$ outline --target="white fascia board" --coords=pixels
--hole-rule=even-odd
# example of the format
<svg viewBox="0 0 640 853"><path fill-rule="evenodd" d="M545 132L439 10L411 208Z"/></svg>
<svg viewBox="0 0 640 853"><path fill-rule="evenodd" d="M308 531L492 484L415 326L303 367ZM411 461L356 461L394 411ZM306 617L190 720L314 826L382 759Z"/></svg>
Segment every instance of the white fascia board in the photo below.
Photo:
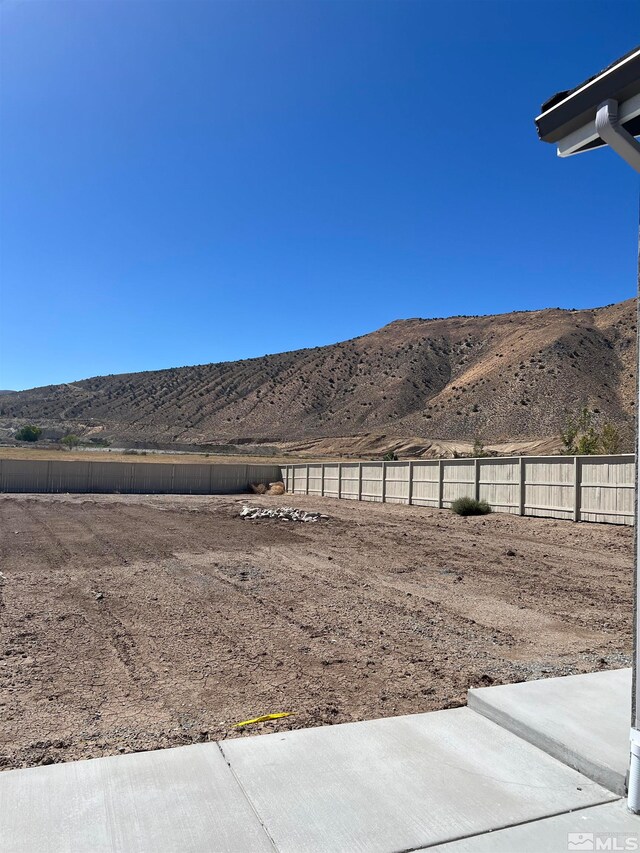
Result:
<svg viewBox="0 0 640 853"><path fill-rule="evenodd" d="M569 134L557 143L557 153L559 157L568 157L580 153L585 153L582 149L590 143L598 139L599 135L596 130L594 119L575 131ZM619 106L619 116L622 124L635 118L640 116L640 92Z"/></svg>

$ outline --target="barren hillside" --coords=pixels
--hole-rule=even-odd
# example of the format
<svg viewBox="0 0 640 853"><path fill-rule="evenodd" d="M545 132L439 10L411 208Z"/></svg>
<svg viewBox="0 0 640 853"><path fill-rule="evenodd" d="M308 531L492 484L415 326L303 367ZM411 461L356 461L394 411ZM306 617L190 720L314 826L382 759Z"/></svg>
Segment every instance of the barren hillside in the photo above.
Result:
<svg viewBox="0 0 640 853"><path fill-rule="evenodd" d="M85 435L100 434L115 440L189 444L310 441L367 435L416 440L468 440L478 437L488 443L556 437L567 411L588 404L599 417L611 420L631 434L635 380L635 299L602 308L576 311L554 309L481 317L399 320L375 332L339 344L231 362L96 378L1 395L0 422L7 427L30 421L54 429L72 429Z"/></svg>

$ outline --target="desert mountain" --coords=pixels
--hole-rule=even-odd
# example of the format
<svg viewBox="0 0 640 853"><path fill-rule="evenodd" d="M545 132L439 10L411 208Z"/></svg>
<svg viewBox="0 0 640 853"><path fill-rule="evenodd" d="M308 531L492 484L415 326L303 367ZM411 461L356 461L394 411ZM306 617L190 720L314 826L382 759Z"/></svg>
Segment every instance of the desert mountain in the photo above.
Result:
<svg viewBox="0 0 640 853"><path fill-rule="evenodd" d="M399 320L367 335L338 344L238 361L102 377L0 395L0 423L6 427L32 422L50 429L71 430L84 435L102 435L116 441L191 444L308 442L357 436L457 440L510 441L557 436L566 412L587 404L599 418L615 422L628 437L632 434L635 387L635 299L589 311L551 309L491 316Z"/></svg>

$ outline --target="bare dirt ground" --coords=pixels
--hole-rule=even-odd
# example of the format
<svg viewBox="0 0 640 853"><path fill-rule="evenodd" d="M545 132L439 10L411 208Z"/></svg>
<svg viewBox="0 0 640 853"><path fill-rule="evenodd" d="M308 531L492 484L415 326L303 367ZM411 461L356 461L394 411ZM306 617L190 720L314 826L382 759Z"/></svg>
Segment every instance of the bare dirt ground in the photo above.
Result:
<svg viewBox="0 0 640 853"><path fill-rule="evenodd" d="M444 511L301 497L233 497L5 495L0 496L0 765L3 769L240 736L233 723L269 712L293 711L294 717L245 729L246 734L433 710L463 704L468 687L627 665L631 648L632 594L632 529L499 515L463 519ZM329 513L326 521L302 524L272 520L244 521L237 515L244 501L265 506L293 505Z"/></svg>
<svg viewBox="0 0 640 853"><path fill-rule="evenodd" d="M286 462L301 462L298 458L284 456L235 455L197 452L189 453L185 452L179 453L162 452L150 450L131 450L127 451L104 449L84 449L68 450L56 445L37 445L17 448L9 446L0 447L0 459L74 461L146 463L212 464L229 463L256 464L277 464L281 461Z"/></svg>

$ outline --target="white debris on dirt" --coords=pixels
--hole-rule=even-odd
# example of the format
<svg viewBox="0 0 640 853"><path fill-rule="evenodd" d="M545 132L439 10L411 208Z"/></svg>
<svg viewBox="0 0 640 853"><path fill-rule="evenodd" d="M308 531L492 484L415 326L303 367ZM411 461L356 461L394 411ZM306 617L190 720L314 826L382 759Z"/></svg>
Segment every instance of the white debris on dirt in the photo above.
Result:
<svg viewBox="0 0 640 853"><path fill-rule="evenodd" d="M312 522L316 522L320 520L328 519L328 516L317 512L309 512L291 507L266 508L244 505L240 513L241 518L252 520L267 518L277 519L285 521Z"/></svg>

